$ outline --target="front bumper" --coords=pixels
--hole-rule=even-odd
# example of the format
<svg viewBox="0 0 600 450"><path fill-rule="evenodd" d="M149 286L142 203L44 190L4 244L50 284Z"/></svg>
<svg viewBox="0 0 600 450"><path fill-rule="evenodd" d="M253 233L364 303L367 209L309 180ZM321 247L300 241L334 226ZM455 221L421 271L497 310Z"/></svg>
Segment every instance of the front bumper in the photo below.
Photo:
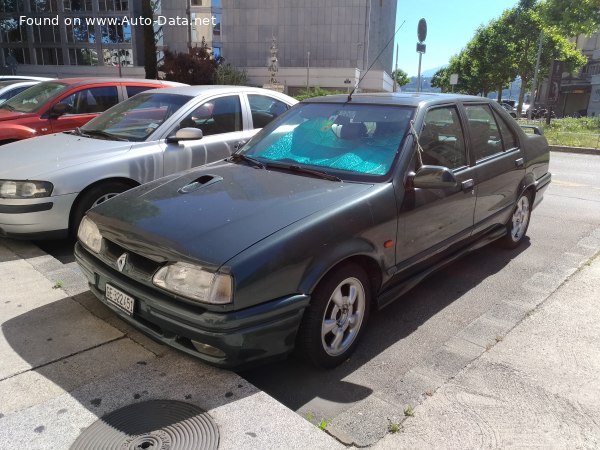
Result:
<svg viewBox="0 0 600 450"><path fill-rule="evenodd" d="M277 358L292 351L294 346L296 334L304 311L310 300L309 296L300 294L276 299L269 302L237 311L211 311L201 305L188 305L177 301L161 291L147 286L135 281L102 262L77 243L75 247L75 258L88 280L91 291L106 305L126 321L158 341L197 357L215 366L229 368L248 366L257 361ZM106 300L105 293L107 282L131 296L135 299L134 311L131 316ZM210 353L198 350L198 342L202 346L210 346Z"/></svg>
<svg viewBox="0 0 600 450"><path fill-rule="evenodd" d="M67 236L68 232L70 212L78 193L31 199L0 199L0 237L21 239L58 238Z"/></svg>

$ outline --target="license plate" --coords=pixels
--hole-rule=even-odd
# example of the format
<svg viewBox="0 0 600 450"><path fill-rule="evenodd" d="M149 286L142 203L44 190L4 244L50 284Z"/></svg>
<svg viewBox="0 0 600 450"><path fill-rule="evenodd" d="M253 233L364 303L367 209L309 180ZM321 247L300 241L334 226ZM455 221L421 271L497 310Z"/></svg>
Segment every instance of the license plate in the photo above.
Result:
<svg viewBox="0 0 600 450"><path fill-rule="evenodd" d="M127 313L132 316L134 308L134 298L126 294L118 289L114 287L109 284L106 284L106 299L111 303L115 305Z"/></svg>

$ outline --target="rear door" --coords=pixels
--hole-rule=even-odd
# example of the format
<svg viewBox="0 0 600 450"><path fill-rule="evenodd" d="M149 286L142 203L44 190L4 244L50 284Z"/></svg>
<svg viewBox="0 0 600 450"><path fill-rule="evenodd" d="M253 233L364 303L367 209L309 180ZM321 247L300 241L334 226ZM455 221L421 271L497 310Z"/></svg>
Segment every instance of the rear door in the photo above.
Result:
<svg viewBox="0 0 600 450"><path fill-rule="evenodd" d="M408 189L405 194L399 225L399 234L402 238L398 242L396 257L402 268L412 265L436 253L441 252L451 245L470 236L473 224L473 214L476 200L473 169L469 164L465 134L457 105L449 105L440 107L432 107L426 112L419 140L423 151L420 158L424 165L444 166L450 168L458 181L457 187L452 189ZM420 164L417 156L417 169Z"/></svg>
<svg viewBox="0 0 600 450"><path fill-rule="evenodd" d="M119 103L118 90L117 86L99 86L93 87L85 86L73 91L54 102L66 104L68 108L66 114L49 120L51 128L53 133L72 130L85 124L90 120L102 112Z"/></svg>
<svg viewBox="0 0 600 450"><path fill-rule="evenodd" d="M467 119L471 153L475 162L474 177L477 188L477 199L474 218L475 232L482 231L499 224L506 223L516 202L519 191L520 183L525 174L525 169L522 151L519 144L518 137L511 124L498 113L488 103L465 103L464 108Z"/></svg>

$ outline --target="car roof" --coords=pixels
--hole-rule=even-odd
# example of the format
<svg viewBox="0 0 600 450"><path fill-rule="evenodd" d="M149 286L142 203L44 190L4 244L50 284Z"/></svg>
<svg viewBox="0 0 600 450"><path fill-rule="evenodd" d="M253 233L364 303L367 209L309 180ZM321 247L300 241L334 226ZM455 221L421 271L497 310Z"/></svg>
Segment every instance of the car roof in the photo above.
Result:
<svg viewBox="0 0 600 450"><path fill-rule="evenodd" d="M43 77L28 76L12 75L0 75L0 81L12 81L10 80L19 81L47 81L52 80L55 78Z"/></svg>
<svg viewBox="0 0 600 450"><path fill-rule="evenodd" d="M415 106L426 104L446 103L456 101L472 101L489 102L488 98L467 95L447 93L360 93L351 95L350 103L381 104L388 105ZM348 102L348 95L344 94L333 95L311 98L302 101L304 103L344 103Z"/></svg>
<svg viewBox="0 0 600 450"><path fill-rule="evenodd" d="M0 80L0 90L3 90L10 87L12 89L24 86L32 86L39 83L41 81L30 81L16 80L12 80L8 81Z"/></svg>
<svg viewBox="0 0 600 450"><path fill-rule="evenodd" d="M169 88L161 92L167 92L175 94L183 95L196 96L207 93L215 94L226 93L239 93L244 92L249 93L269 94L278 97L292 99L290 97L275 91L261 88L243 86L221 85L203 85L187 86L182 86Z"/></svg>
<svg viewBox="0 0 600 450"><path fill-rule="evenodd" d="M100 77L81 77L77 78L65 78L54 80L48 80L51 81L74 86L99 83L132 83L141 84L139 83L147 84L165 86L185 86L185 84L162 80L157 80L137 78Z"/></svg>

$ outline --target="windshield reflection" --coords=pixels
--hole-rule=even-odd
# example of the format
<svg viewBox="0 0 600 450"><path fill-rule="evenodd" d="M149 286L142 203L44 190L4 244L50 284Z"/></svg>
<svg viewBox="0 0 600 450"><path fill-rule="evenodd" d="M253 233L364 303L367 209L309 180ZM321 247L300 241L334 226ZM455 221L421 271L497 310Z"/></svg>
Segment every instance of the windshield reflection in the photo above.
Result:
<svg viewBox="0 0 600 450"><path fill-rule="evenodd" d="M57 82L44 82L33 86L16 95L2 104L0 108L18 112L27 113L33 112L44 105L49 99L57 95L66 88L65 84Z"/></svg>

